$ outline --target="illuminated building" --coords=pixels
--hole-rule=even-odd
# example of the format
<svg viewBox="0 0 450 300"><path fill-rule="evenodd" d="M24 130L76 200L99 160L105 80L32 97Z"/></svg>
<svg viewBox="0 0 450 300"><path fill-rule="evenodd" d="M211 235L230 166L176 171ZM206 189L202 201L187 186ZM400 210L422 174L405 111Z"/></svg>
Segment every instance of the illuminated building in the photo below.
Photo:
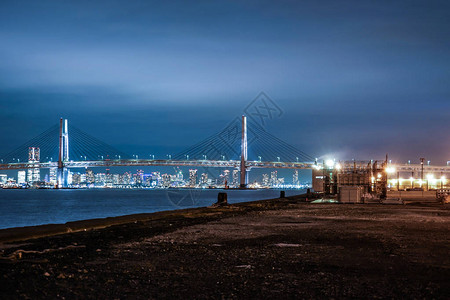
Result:
<svg viewBox="0 0 450 300"><path fill-rule="evenodd" d="M0 174L0 184L6 184L7 180L7 175L5 174Z"/></svg>
<svg viewBox="0 0 450 300"><path fill-rule="evenodd" d="M208 181L208 174L206 173L202 173L201 175L200 184L203 185L207 185Z"/></svg>
<svg viewBox="0 0 450 300"><path fill-rule="evenodd" d="M168 174L164 174L160 177L162 177L162 183L164 187L169 187L171 182L171 176Z"/></svg>
<svg viewBox="0 0 450 300"><path fill-rule="evenodd" d="M56 185L57 183L57 168L50 168L49 173L49 183L52 185Z"/></svg>
<svg viewBox="0 0 450 300"><path fill-rule="evenodd" d="M29 168L28 170L27 179L28 183L32 184L32 183L40 181L40 170L37 166L36 168ZM29 163L39 163L40 159L40 148L36 147L29 147L28 160Z"/></svg>
<svg viewBox="0 0 450 300"><path fill-rule="evenodd" d="M18 171L18 176L17 183L20 184L25 184L26 182L26 172L24 171Z"/></svg>
<svg viewBox="0 0 450 300"><path fill-rule="evenodd" d="M270 185L273 186L277 185L278 184L277 171L272 171L271 174L270 181Z"/></svg>
<svg viewBox="0 0 450 300"><path fill-rule="evenodd" d="M160 172L152 172L152 186L159 186L161 182L161 177Z"/></svg>
<svg viewBox="0 0 450 300"><path fill-rule="evenodd" d="M104 186L106 182L106 174L104 173L98 173L94 175L95 179L95 185L98 186Z"/></svg>
<svg viewBox="0 0 450 300"><path fill-rule="evenodd" d="M95 177L93 171L89 169L86 169L86 183L89 184L94 184L95 182Z"/></svg>
<svg viewBox="0 0 450 300"><path fill-rule="evenodd" d="M142 170L138 170L135 178L135 184L138 186L142 186L144 174L144 171Z"/></svg>
<svg viewBox="0 0 450 300"><path fill-rule="evenodd" d="M196 186L197 178L197 169L190 169L189 172L189 183L190 187L194 187Z"/></svg>
<svg viewBox="0 0 450 300"><path fill-rule="evenodd" d="M293 177L293 185L299 185L298 172L298 170L294 170Z"/></svg>
<svg viewBox="0 0 450 300"><path fill-rule="evenodd" d="M269 185L269 175L267 174L263 174L262 177L262 185L266 187L270 186Z"/></svg>
<svg viewBox="0 0 450 300"><path fill-rule="evenodd" d="M126 172L127 173L123 174L123 184L128 185L132 184L132 177L130 173Z"/></svg>
<svg viewBox="0 0 450 300"><path fill-rule="evenodd" d="M226 186L227 184L228 186L229 179L229 175L230 171L228 170L224 170L223 175L221 175L222 179L222 184Z"/></svg>
<svg viewBox="0 0 450 300"><path fill-rule="evenodd" d="M177 173L177 181L179 181L179 182L183 181L183 174L181 170L180 169Z"/></svg>
<svg viewBox="0 0 450 300"><path fill-rule="evenodd" d="M113 174L112 177L112 184L115 185L119 185L120 183L120 175L118 174Z"/></svg>
<svg viewBox="0 0 450 300"><path fill-rule="evenodd" d="M233 169L232 176L232 184L234 187L238 187L239 185L239 170L235 169L234 171Z"/></svg>
<svg viewBox="0 0 450 300"><path fill-rule="evenodd" d="M72 178L72 185L77 186L79 186L81 183L81 174L79 173L73 173Z"/></svg>

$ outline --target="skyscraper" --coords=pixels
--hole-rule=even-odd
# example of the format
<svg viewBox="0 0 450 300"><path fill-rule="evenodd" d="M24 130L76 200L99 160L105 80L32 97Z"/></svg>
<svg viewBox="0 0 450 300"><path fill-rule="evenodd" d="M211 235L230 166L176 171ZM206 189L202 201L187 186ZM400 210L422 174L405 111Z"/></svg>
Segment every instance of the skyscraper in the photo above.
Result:
<svg viewBox="0 0 450 300"><path fill-rule="evenodd" d="M271 174L270 181L270 185L273 186L277 185L278 184L277 171L272 171Z"/></svg>
<svg viewBox="0 0 450 300"><path fill-rule="evenodd" d="M32 183L40 181L40 170L37 166L36 168L29 168L28 170L27 179L28 183L32 184ZM40 148L36 147L29 147L28 160L29 163L39 163L40 159Z"/></svg>
<svg viewBox="0 0 450 300"><path fill-rule="evenodd" d="M233 187L238 187L239 185L239 170L235 169L234 171L233 169L232 176L232 183Z"/></svg>
<svg viewBox="0 0 450 300"><path fill-rule="evenodd" d="M17 182L18 184L22 184L26 183L26 172L24 171L18 171L18 177Z"/></svg>
<svg viewBox="0 0 450 300"><path fill-rule="evenodd" d="M190 169L189 172L189 185L190 187L194 187L196 186L197 178L197 169Z"/></svg>
<svg viewBox="0 0 450 300"><path fill-rule="evenodd" d="M293 177L293 185L299 185L298 172L298 170L294 170Z"/></svg>

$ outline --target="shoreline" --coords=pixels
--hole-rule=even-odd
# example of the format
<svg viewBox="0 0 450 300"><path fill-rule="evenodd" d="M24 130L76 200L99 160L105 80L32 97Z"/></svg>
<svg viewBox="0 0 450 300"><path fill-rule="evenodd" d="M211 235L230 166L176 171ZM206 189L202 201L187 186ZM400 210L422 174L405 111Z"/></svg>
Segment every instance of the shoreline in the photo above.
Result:
<svg viewBox="0 0 450 300"><path fill-rule="evenodd" d="M0 250L3 243L7 243L37 238L90 230L100 229L112 226L138 222L143 222L153 220L180 216L188 214L204 213L210 210L211 212L219 207L207 206L202 207L198 207L168 210L146 213L141 213L109 217L80 220L54 224L45 224L29 226L0 229ZM271 199L259 200L230 204L222 207L225 208L252 206L262 203L277 200L281 200L281 198L275 198ZM294 199L298 200L306 198L306 193L284 198L285 199Z"/></svg>

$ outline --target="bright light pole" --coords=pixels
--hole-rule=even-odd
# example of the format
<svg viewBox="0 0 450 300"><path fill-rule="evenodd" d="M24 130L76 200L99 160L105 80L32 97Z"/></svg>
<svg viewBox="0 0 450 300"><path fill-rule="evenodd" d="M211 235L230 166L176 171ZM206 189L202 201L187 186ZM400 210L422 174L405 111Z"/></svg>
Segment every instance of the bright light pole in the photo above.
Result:
<svg viewBox="0 0 450 300"><path fill-rule="evenodd" d="M421 166L421 185L420 183L421 188L422 188L424 177L424 162L425 158L420 158Z"/></svg>

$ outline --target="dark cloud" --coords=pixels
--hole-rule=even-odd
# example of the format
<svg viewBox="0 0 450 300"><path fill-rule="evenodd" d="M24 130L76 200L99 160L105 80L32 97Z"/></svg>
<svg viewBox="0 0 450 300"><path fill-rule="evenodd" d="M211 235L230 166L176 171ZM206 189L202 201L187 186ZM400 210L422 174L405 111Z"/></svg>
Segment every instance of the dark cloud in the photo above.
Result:
<svg viewBox="0 0 450 300"><path fill-rule="evenodd" d="M154 152L164 155L169 152L175 152L223 128L231 119L241 114L247 104L262 90L267 92L285 112L281 119L268 125L269 130L314 156L333 154L347 158L383 157L386 151L401 159L425 156L441 162L449 159L448 129L450 125L450 39L450 5L445 1L385 1L300 1L239 1L152 2L148 1L2 1L0 13L0 117L2 128L0 139L1 153L55 124L60 116L68 117L74 125L126 151L140 153Z"/></svg>

